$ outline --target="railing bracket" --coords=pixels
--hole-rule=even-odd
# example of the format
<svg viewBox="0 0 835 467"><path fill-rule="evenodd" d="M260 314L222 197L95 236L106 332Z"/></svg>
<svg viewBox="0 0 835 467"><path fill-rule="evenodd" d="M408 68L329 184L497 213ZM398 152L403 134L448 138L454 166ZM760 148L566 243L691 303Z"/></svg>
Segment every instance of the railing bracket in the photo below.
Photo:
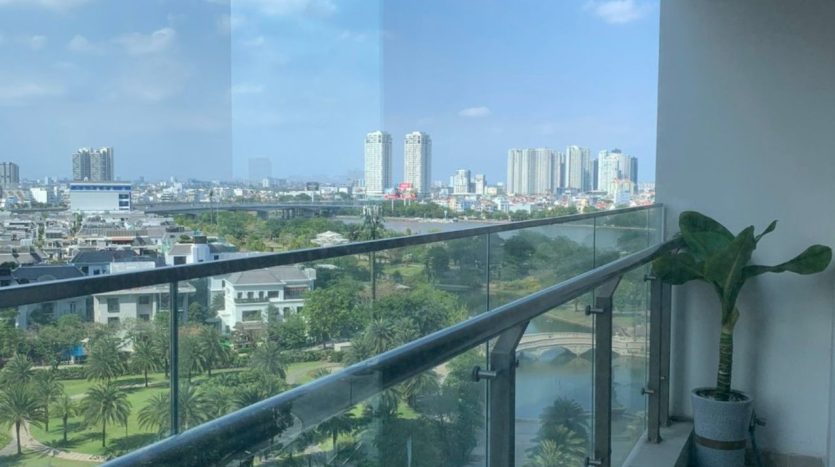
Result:
<svg viewBox="0 0 835 467"><path fill-rule="evenodd" d="M602 314L606 312L606 310L602 308L592 307L591 305L587 305L585 309L585 313L588 317L588 315L597 314Z"/></svg>
<svg viewBox="0 0 835 467"><path fill-rule="evenodd" d="M484 370L479 366L474 366L472 373L472 377L473 381L478 382L482 380L494 380L497 376L497 371Z"/></svg>

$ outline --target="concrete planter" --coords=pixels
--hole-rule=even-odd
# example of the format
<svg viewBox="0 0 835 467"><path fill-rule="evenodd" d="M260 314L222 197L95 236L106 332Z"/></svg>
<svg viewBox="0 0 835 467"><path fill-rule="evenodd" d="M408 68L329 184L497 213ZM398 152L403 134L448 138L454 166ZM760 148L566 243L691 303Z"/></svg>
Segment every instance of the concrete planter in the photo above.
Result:
<svg viewBox="0 0 835 467"><path fill-rule="evenodd" d="M749 423L752 415L752 399L745 394L737 391L732 391L730 401L721 401L713 399L709 396L714 392L715 388L697 388L692 391L691 398L694 416L694 442L698 467L743 467L747 440Z"/></svg>

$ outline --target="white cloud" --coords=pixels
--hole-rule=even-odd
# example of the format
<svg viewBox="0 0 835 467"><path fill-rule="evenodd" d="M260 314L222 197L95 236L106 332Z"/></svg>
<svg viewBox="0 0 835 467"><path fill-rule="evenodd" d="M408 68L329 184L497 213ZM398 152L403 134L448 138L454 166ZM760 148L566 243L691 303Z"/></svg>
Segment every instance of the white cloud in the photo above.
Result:
<svg viewBox="0 0 835 467"><path fill-rule="evenodd" d="M66 48L72 52L79 53L98 53L102 51L102 47L89 41L87 38L82 35L75 35L67 44Z"/></svg>
<svg viewBox="0 0 835 467"><path fill-rule="evenodd" d="M478 106L464 109L458 112L459 116L467 118L477 118L486 117L492 114L489 108L485 106Z"/></svg>
<svg viewBox="0 0 835 467"><path fill-rule="evenodd" d="M585 3L585 9L589 10L606 22L612 24L625 24L642 18L652 9L652 5L648 3L637 0L609 0L605 1L595 0Z"/></svg>
<svg viewBox="0 0 835 467"><path fill-rule="evenodd" d="M41 84L33 82L10 84L0 84L0 105L11 105L20 103L25 100L57 96L63 94L63 88L53 85L45 84Z"/></svg>
<svg viewBox="0 0 835 467"><path fill-rule="evenodd" d="M181 93L192 75L191 70L183 62L162 56L136 61L122 74L119 85L122 94L137 100L156 102L171 98Z"/></svg>
<svg viewBox="0 0 835 467"><path fill-rule="evenodd" d="M337 8L335 4L332 0L239 0L236 5L244 7L250 7L257 10L262 14L273 16L293 16L297 15L312 16L329 16L336 12Z"/></svg>
<svg viewBox="0 0 835 467"><path fill-rule="evenodd" d="M155 31L150 34L132 33L123 35L114 40L115 42L125 48L128 53L132 55L142 55L155 53L163 51L167 49L174 43L176 36L176 31L170 27L166 27Z"/></svg>
<svg viewBox="0 0 835 467"><path fill-rule="evenodd" d="M0 0L0 7L11 6L21 6L41 8L57 12L64 12L84 5L90 2L92 0Z"/></svg>
<svg viewBox="0 0 835 467"><path fill-rule="evenodd" d="M47 45L48 40L46 36L40 35L34 35L25 39L25 43L33 50L39 50L43 48Z"/></svg>
<svg viewBox="0 0 835 467"><path fill-rule="evenodd" d="M242 95L249 94L258 94L262 93L264 89L263 85L254 84L248 83L241 83L232 86L231 90L232 94Z"/></svg>

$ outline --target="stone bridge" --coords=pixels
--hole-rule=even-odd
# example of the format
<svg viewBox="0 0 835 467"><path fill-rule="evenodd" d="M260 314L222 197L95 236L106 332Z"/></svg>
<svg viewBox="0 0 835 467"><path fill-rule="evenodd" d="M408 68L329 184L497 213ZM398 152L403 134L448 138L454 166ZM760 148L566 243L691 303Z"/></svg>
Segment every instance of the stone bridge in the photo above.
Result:
<svg viewBox="0 0 835 467"><path fill-rule="evenodd" d="M523 336L517 348L517 352L524 352L540 357L544 352L553 348L562 348L575 355L581 355L593 349L594 341L594 334L590 332L546 332L527 334ZM647 342L645 338L641 337L615 335L612 340L612 352L620 356L641 357L646 356L647 348Z"/></svg>

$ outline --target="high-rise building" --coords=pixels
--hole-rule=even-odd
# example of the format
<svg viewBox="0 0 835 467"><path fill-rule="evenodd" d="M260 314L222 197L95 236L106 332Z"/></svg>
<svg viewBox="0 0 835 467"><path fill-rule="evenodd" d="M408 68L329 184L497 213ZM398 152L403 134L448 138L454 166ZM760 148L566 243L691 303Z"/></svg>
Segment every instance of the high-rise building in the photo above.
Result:
<svg viewBox="0 0 835 467"><path fill-rule="evenodd" d="M411 184L413 188L419 196L427 196L429 192L431 173L431 138L427 133L416 131L406 135L405 139L404 158L404 181Z"/></svg>
<svg viewBox="0 0 835 467"><path fill-rule="evenodd" d="M535 194L547 194L552 193L556 187L554 182L555 178L559 176L557 163L558 159L558 153L548 148L527 148L523 149L509 149L508 154L508 193L528 195Z"/></svg>
<svg viewBox="0 0 835 467"><path fill-rule="evenodd" d="M483 174L476 174L474 178L473 186L474 184L473 192L478 195L485 195L487 186L486 176Z"/></svg>
<svg viewBox="0 0 835 467"><path fill-rule="evenodd" d="M592 178L591 174L592 166L592 162L590 158L590 149L572 145L567 147L565 156L566 160L566 188L583 192L589 191L592 187Z"/></svg>
<svg viewBox="0 0 835 467"><path fill-rule="evenodd" d="M598 190L607 192L611 196L618 192L622 191L622 181L626 180L630 182L631 186L635 186L637 179L637 159L628 155L617 149L610 150L603 150L599 152L597 161L598 169Z"/></svg>
<svg viewBox="0 0 835 467"><path fill-rule="evenodd" d="M272 178L272 164L270 159L265 157L256 157L248 159L249 181L252 182L258 182L265 178Z"/></svg>
<svg viewBox="0 0 835 467"><path fill-rule="evenodd" d="M99 149L87 148L80 148L74 153L72 158L73 166L73 181L84 181L107 182L114 180L114 156L112 147L103 147Z"/></svg>
<svg viewBox="0 0 835 467"><path fill-rule="evenodd" d="M638 191L638 159L635 157L630 157L630 171L629 173L633 188L634 192L637 193Z"/></svg>
<svg viewBox="0 0 835 467"><path fill-rule="evenodd" d="M548 148L536 148L534 151L534 173L533 194L549 194L553 193L555 188L554 183L555 167L555 151Z"/></svg>
<svg viewBox="0 0 835 467"><path fill-rule="evenodd" d="M555 191L559 189L565 188L566 184L565 158L565 154L560 151L555 152L554 173L554 185Z"/></svg>
<svg viewBox="0 0 835 467"><path fill-rule="evenodd" d="M365 166L364 175L366 194L379 195L383 194L385 190L392 187L392 163L391 159L392 149L392 141L391 137L388 133L380 131L376 131L367 134L365 139L364 154L364 160Z"/></svg>
<svg viewBox="0 0 835 467"><path fill-rule="evenodd" d="M18 187L20 179L19 178L19 167L16 163L10 162L0 162L0 187L4 190Z"/></svg>
<svg viewBox="0 0 835 467"><path fill-rule="evenodd" d="M470 170L464 169L458 169L452 179L453 193L456 194L467 194L471 192L471 174Z"/></svg>

